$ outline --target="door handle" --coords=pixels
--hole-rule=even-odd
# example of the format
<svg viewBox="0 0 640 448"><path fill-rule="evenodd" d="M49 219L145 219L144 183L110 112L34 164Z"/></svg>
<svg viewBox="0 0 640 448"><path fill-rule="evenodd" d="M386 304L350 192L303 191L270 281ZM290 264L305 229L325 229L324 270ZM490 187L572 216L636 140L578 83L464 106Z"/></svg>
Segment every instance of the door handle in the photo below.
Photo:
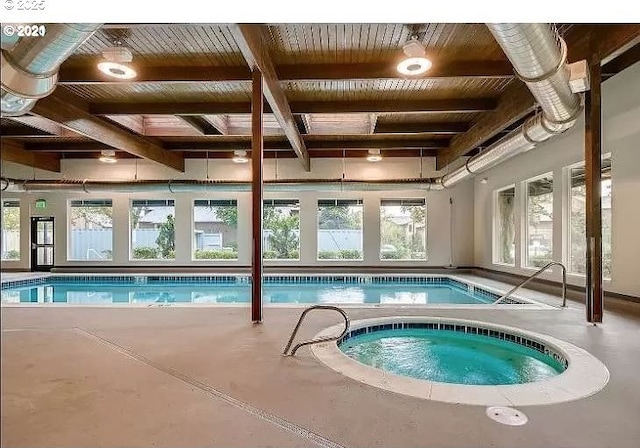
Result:
<svg viewBox="0 0 640 448"><path fill-rule="evenodd" d="M34 251L37 247L37 244L35 243L31 243L31 247Z"/></svg>

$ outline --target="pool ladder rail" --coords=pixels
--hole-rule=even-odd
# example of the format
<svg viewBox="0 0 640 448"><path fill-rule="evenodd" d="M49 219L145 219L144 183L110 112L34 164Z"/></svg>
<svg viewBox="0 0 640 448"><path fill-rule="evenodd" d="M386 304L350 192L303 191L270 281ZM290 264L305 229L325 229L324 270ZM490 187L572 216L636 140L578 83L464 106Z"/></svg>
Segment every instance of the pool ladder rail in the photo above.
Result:
<svg viewBox="0 0 640 448"><path fill-rule="evenodd" d="M347 333L349 331L350 321L349 317L343 309L335 306L327 305L314 305L305 309L302 313L293 331L283 352L283 356L295 356L296 351L303 346L338 340L344 337ZM318 309L333 310L339 312L342 316L344 320L345 326L344 330L338 335L318 338L300 342L294 346L290 353L289 350L298 331L304 319L309 312Z"/></svg>
<svg viewBox="0 0 640 448"><path fill-rule="evenodd" d="M553 261L548 263L509 291L500 297L494 304L498 304L509 297L518 290L535 278L551 267L556 265L562 267L562 303L561 307L566 307L566 296L567 286L566 267L562 263Z"/></svg>

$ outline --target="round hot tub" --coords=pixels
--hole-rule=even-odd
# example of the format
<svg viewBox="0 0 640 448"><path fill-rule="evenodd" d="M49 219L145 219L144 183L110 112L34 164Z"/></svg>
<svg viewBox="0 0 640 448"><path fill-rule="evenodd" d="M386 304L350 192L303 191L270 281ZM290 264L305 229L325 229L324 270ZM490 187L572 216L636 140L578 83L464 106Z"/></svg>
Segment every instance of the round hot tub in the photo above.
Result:
<svg viewBox="0 0 640 448"><path fill-rule="evenodd" d="M312 346L313 353L319 360L338 372L367 384L402 394L444 402L487 405L528 405L558 403L577 399L593 394L605 387L610 373L601 362L587 352L569 343L544 335L516 328L476 321L442 318L409 317L405 316L362 320L353 322L349 331L341 341ZM318 336L339 333L339 325L322 331Z"/></svg>

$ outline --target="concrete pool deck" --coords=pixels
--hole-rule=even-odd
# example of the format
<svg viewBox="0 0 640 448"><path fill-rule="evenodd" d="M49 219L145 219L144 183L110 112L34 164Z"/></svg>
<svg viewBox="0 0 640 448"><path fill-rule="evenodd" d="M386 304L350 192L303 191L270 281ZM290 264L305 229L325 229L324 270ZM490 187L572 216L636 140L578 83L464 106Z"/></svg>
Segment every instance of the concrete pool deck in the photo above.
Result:
<svg viewBox="0 0 640 448"><path fill-rule="evenodd" d="M279 355L301 310L289 308L265 308L265 322L259 326L249 323L249 308L78 308L74 307L2 308L2 446L218 446L231 447L302 446L459 447L482 446L509 447L636 447L640 445L640 308L638 304L609 300L604 324L596 327L584 323L584 311L576 304L565 310L464 310L412 308L349 309L352 319L409 314L465 318L511 325L551 335L588 350L606 364L612 375L606 388L590 398L554 405L520 407L530 422L520 427L506 427L486 418L484 406L447 404L398 395L356 382L320 364L305 347L294 359ZM331 311L310 315L299 337L306 338L339 321Z"/></svg>

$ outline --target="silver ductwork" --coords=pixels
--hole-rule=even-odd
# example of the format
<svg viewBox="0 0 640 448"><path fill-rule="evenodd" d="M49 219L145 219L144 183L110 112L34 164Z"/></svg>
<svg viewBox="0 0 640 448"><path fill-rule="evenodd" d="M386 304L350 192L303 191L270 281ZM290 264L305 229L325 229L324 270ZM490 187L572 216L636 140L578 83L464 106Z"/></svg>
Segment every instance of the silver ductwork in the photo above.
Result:
<svg viewBox="0 0 640 448"><path fill-rule="evenodd" d="M569 82L570 74L566 59L566 44L548 24L486 24L513 65L519 79L526 83L542 110L519 127L481 153L468 159L465 165L444 176L441 183L447 188L453 186L471 175L488 169L516 155L533 149L536 145L572 127L581 111L581 103L580 96L572 92Z"/></svg>
<svg viewBox="0 0 640 448"><path fill-rule="evenodd" d="M119 181L67 180L31 180L2 178L2 191L23 192L80 192L89 193L109 191L122 193L143 192L181 193L186 192L251 191L251 183L238 181L194 180L167 180ZM369 181L334 179L325 180L319 179L290 179L265 181L264 190L268 192L289 191L378 191L401 190L421 190L425 191L440 190L444 187L435 179L427 178L407 179Z"/></svg>
<svg viewBox="0 0 640 448"><path fill-rule="evenodd" d="M0 98L2 116L17 116L25 114L34 106L36 101L51 94L56 87L59 66L83 43L100 28L102 24L47 24L46 29L46 35L39 37L23 37L16 43L7 42L3 41L3 48L1 54L1 83Z"/></svg>

